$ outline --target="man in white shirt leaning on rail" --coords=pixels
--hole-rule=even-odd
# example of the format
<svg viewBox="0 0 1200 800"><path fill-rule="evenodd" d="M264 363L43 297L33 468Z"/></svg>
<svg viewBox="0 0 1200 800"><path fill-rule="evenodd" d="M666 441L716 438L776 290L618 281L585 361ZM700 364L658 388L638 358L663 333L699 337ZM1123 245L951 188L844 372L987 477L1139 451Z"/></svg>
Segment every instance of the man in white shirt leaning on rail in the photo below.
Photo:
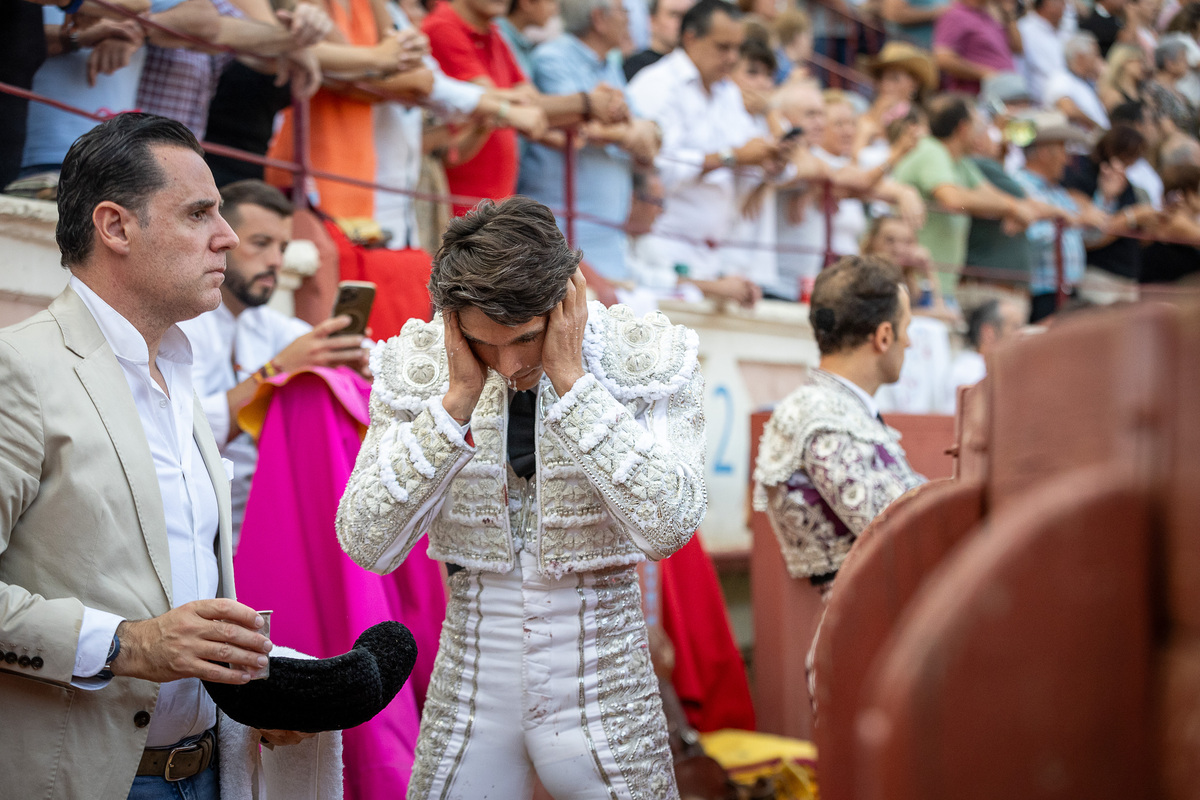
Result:
<svg viewBox="0 0 1200 800"><path fill-rule="evenodd" d="M713 245L728 239L738 215L735 169L762 168L769 173L781 173L786 147L761 135L746 107L739 87L729 78L738 61L743 35L738 8L722 0L701 0L684 15L681 28L681 47L637 74L627 90L635 115L655 121L662 131L662 144L657 162L666 192L664 212L655 224L651 236L661 242L661 249L707 295L726 297L748 306L761 297L761 289L743 275L727 274L721 249Z"/></svg>
<svg viewBox="0 0 1200 800"><path fill-rule="evenodd" d="M238 426L237 413L252 400L260 383L274 376L317 366L349 365L359 369L365 367L367 356L361 335L336 335L351 322L348 316L334 317L314 327L265 306L275 291L285 249L291 238L293 207L280 191L259 180L245 180L226 185L221 191L222 213L240 239L237 247L227 252L225 280L220 289L221 304L215 309L180 325L192 343L194 385L223 456L233 462L234 473L231 484L234 545L235 549L258 456L255 440Z"/></svg>
<svg viewBox="0 0 1200 800"><path fill-rule="evenodd" d="M1050 77L1045 86L1043 100L1044 104L1065 114L1072 124L1086 131L1107 130L1111 124L1105 108L1096 91L1095 82L1100 76L1104 67L1094 35L1085 31L1073 35L1065 44L1066 69Z"/></svg>

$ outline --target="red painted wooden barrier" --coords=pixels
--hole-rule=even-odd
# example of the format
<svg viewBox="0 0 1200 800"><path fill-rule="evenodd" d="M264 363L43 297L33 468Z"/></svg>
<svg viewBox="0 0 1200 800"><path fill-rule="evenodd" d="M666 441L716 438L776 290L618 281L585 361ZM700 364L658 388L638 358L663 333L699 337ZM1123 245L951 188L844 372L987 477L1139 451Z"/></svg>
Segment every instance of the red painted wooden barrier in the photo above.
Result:
<svg viewBox="0 0 1200 800"><path fill-rule="evenodd" d="M1150 508L1145 494L1103 465L1068 472L1032 491L966 543L913 601L868 681L869 702L856 721L859 744L858 797L864 800L939 800L1037 798L1124 800L1153 797L1152 758Z"/></svg>
<svg viewBox="0 0 1200 800"><path fill-rule="evenodd" d="M888 507L863 533L843 564L831 596L816 652L818 711L816 742L819 753L848 754L855 752L855 725L860 711L866 673L894 627L899 616L926 577L983 517L983 485L942 479L913 490ZM819 777L822 800L849 800L854 797L854 763L850 757L821 759Z"/></svg>
<svg viewBox="0 0 1200 800"><path fill-rule="evenodd" d="M777 540L765 513L751 512L752 544L750 570L754 631L753 663L755 715L759 731L809 740L813 736L811 705L805 673L805 659L823 609L819 593L808 581L793 579L787 572ZM770 412L762 411L751 415L751 475L763 429Z"/></svg>

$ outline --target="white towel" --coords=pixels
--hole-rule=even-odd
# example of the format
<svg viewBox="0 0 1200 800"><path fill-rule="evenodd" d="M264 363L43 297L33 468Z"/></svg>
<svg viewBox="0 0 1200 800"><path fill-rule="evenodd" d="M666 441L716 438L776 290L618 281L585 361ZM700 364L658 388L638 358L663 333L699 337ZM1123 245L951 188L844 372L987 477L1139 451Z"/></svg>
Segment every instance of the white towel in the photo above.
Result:
<svg viewBox="0 0 1200 800"><path fill-rule="evenodd" d="M342 737L340 731L323 732L296 745L271 748L261 745L259 732L232 720L219 712L218 739L220 790L222 800L343 800L342 767ZM272 653L277 656L306 659L311 657L277 645Z"/></svg>

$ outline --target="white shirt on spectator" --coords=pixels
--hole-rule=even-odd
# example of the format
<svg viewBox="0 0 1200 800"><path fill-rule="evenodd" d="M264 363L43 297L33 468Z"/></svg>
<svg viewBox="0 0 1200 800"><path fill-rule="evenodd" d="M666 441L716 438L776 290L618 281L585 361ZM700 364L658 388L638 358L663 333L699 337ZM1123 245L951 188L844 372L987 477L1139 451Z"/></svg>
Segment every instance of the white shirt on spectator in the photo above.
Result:
<svg viewBox="0 0 1200 800"><path fill-rule="evenodd" d="M1105 108L1094 87L1068 70L1065 69L1052 75L1046 84L1044 103L1048 106L1054 106L1057 101L1064 97L1069 99L1086 115L1101 128L1107 130L1111 125Z"/></svg>
<svg viewBox="0 0 1200 800"><path fill-rule="evenodd" d="M416 189L420 176L422 155L423 109L394 102L380 102L373 105L373 120L376 155L376 184L412 191ZM382 228L390 232L389 248L396 249L428 247L437 244L419 242L414 204L412 196L390 191L376 190L374 218ZM447 77L433 57L426 55L424 63L433 73L434 81L428 102L439 114L449 117L469 115L477 106L485 91L483 87ZM388 3L387 7L396 28L402 30L413 27L407 16L396 3Z"/></svg>
<svg viewBox="0 0 1200 800"><path fill-rule="evenodd" d="M663 140L657 163L666 193L664 211L655 224L652 235L661 241L673 262L687 265L691 278L712 279L734 272L724 264L716 244L729 240L737 210L734 170L722 167L703 173L704 155L742 146L757 134L752 116L746 111L740 90L729 78L716 82L706 93L696 66L681 47L638 73L627 89L634 114L655 121L663 132ZM747 172L761 172L756 167Z"/></svg>
<svg viewBox="0 0 1200 800"><path fill-rule="evenodd" d="M777 213L777 239L782 251L778 254L777 279L763 287L770 295L790 300L797 300L801 297L800 280L815 277L822 267L828 238L830 251L837 255L855 255L859 253L859 243L867 224L864 204L859 200L850 197L839 201L832 222L831 236L827 238L824 210L820 199L804 201L803 216L798 220L794 218L795 191L790 190L782 194ZM852 159L833 155L819 147L812 147L812 153L836 170L852 163Z"/></svg>
<svg viewBox="0 0 1200 800"><path fill-rule="evenodd" d="M798 196L807 191L807 187L782 190L778 196L776 220L777 225L776 238L779 249L777 255L777 279L772 283L763 287L765 291L778 298L795 301L801 297L800 283L802 279L814 279L824 263L825 222L822 210L806 197Z"/></svg>
<svg viewBox="0 0 1200 800"><path fill-rule="evenodd" d="M217 309L179 324L190 340L194 357L193 380L203 408L223 456L233 462L231 493L234 544L236 548L251 482L257 461L257 448L252 436L242 431L230 442L229 437L237 422L230 419L227 392L252 375L296 339L312 329L302 320L286 316L266 306L247 308L236 318L223 302Z"/></svg>
<svg viewBox="0 0 1200 800"><path fill-rule="evenodd" d="M664 249L664 240L649 235L634 237L628 237L626 247L626 263L638 289L645 289L653 293L660 299L670 298L690 302L697 302L703 299L703 295L695 285L682 281L674 269L674 264L671 259L673 253Z"/></svg>
<svg viewBox="0 0 1200 800"><path fill-rule="evenodd" d="M845 198L838 201L837 209L833 220L830 250L839 256L859 254L859 244L867 226L867 220L863 202L856 198ZM819 147L812 147L812 153L835 170L841 169L855 162L852 158L834 155ZM822 243L826 239L822 231Z"/></svg>
<svg viewBox="0 0 1200 800"><path fill-rule="evenodd" d="M725 247L721 254L723 264L727 270L745 277L759 285L768 285L778 280L776 251L776 215L777 193L773 185L768 184L763 192L760 206L755 214L747 216L743 209L748 198L762 183L763 176L760 170L743 169L736 172L737 197L734 211L735 215L729 238L731 242L746 243L746 247ZM753 116L756 137L770 138L771 134L767 119L761 116Z"/></svg>
<svg viewBox="0 0 1200 800"><path fill-rule="evenodd" d="M953 414L956 410L957 400L957 391L959 387L973 385L986 378L986 363L984 357L975 350L964 349L955 356L951 364L944 398L940 408L935 409L941 413Z"/></svg>
<svg viewBox="0 0 1200 800"><path fill-rule="evenodd" d="M923 315L913 315L908 331L911 344L906 350L900 378L896 383L882 385L876 395L876 400L882 412L895 412L915 414L944 413L944 396L951 363L951 351L948 325L943 321Z"/></svg>
<svg viewBox="0 0 1200 800"><path fill-rule="evenodd" d="M1046 84L1053 75L1067 70L1064 52L1064 44L1058 30L1051 23L1038 13L1030 11L1017 22L1023 45L1023 72L1031 97L1040 102L1044 102L1044 92Z"/></svg>
<svg viewBox="0 0 1200 800"><path fill-rule="evenodd" d="M151 376L146 341L136 328L74 275L68 282L90 311L120 365L130 389L155 466L165 518L171 573L171 598L174 608L196 600L216 598L219 586L219 569L216 550L219 516L216 492L194 437L195 396L191 379L192 351L187 338L176 325L164 335L155 361L168 387L169 396ZM162 683L148 732L147 747L162 747L201 733L216 724L216 707L198 679L192 678ZM75 675L90 679L102 669L114 634L123 617L85 606L76 658ZM98 689L108 685L106 679L73 680L80 688Z"/></svg>
<svg viewBox="0 0 1200 800"><path fill-rule="evenodd" d="M1126 169L1126 178L1135 189L1140 189L1146 193L1152 206L1156 209L1161 209L1164 190L1164 185L1161 177L1143 156Z"/></svg>

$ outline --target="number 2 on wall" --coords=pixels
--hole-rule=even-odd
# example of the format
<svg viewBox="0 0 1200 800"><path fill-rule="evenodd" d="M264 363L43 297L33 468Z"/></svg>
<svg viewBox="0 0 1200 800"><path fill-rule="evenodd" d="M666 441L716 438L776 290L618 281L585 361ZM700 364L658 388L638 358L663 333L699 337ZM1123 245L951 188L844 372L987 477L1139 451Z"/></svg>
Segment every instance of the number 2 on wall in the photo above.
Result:
<svg viewBox="0 0 1200 800"><path fill-rule="evenodd" d="M713 463L713 474L732 474L734 470L733 466L728 460L728 449L734 423L733 402L729 389L722 384L714 389L714 395L724 401L724 408L722 428Z"/></svg>

